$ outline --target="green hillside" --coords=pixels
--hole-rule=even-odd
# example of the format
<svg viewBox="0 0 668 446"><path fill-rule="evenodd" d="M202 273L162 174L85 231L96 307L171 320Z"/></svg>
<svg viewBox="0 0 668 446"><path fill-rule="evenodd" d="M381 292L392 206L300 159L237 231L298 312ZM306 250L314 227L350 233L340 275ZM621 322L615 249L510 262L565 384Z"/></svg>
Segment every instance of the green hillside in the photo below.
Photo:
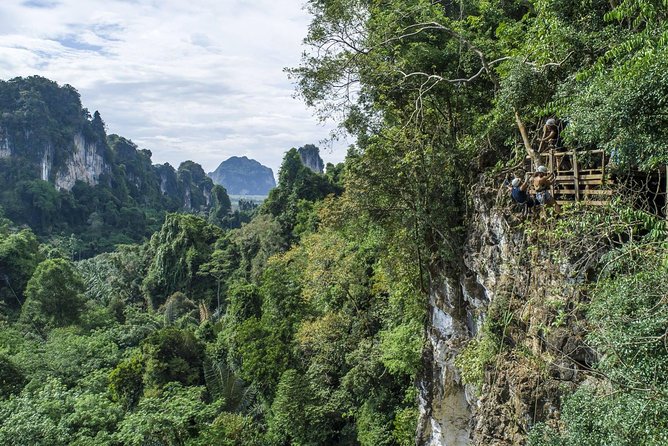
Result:
<svg viewBox="0 0 668 446"><path fill-rule="evenodd" d="M72 248L84 256L110 250L117 244L139 242L146 239L159 228L166 212L191 212L207 216L217 204L212 197L225 193L223 189L217 192L199 164L189 161L184 162L176 169L169 165L152 165L150 151L139 149L132 141L117 135L107 135L104 124L98 111L91 115L81 104L78 92L70 85L60 86L49 80L35 76L0 82L0 184L0 204L6 215L19 225L28 225L38 236L77 241Z"/></svg>

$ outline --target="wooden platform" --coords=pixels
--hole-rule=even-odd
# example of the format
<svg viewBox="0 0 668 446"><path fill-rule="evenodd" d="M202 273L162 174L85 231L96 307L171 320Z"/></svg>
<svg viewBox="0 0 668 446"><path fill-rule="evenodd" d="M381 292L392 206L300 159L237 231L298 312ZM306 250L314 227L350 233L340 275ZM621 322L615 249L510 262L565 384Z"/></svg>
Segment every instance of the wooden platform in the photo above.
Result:
<svg viewBox="0 0 668 446"><path fill-rule="evenodd" d="M629 199L632 206L668 220L668 164L650 172L629 168L622 172L617 168L613 174L609 161L604 150L579 151L554 149L537 155L538 162L537 166L530 156L525 158L524 172L534 173L540 164L546 166L548 173L554 174L554 181L550 191L559 205L578 203L594 206L608 205L612 198L620 194Z"/></svg>
<svg viewBox="0 0 668 446"><path fill-rule="evenodd" d="M561 151L551 150L551 151L538 154L540 164L546 166L548 171L555 174L555 180L551 192L560 205L578 202L588 205L598 206L607 204L614 193L612 187L614 183L606 171L606 155L603 150L581 151ZM538 166L533 165L532 159L528 158L531 173L535 172Z"/></svg>

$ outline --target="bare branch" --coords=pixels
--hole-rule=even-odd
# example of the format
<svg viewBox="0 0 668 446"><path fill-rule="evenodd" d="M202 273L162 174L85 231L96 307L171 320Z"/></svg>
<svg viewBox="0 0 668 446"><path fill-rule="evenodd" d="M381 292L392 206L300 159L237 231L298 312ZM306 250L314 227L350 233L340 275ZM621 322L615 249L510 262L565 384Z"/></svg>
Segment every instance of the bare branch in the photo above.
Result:
<svg viewBox="0 0 668 446"><path fill-rule="evenodd" d="M558 62L552 62L541 65L535 63L529 62L525 59L524 62L526 64L533 67L538 70L542 70L544 68L552 66L557 67L561 66L564 63L574 54L574 51L570 51L562 60Z"/></svg>

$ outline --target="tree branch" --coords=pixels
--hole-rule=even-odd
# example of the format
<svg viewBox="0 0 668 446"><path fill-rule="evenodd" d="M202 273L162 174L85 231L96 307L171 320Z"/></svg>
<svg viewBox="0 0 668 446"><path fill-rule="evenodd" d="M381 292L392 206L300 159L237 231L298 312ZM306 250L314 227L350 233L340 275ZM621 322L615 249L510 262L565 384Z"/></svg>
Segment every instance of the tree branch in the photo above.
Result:
<svg viewBox="0 0 668 446"><path fill-rule="evenodd" d="M540 164L538 157L533 149L530 141L528 135L526 128L520 117L516 109L514 112L516 123L521 134L525 149L528 155L529 155L536 166Z"/></svg>

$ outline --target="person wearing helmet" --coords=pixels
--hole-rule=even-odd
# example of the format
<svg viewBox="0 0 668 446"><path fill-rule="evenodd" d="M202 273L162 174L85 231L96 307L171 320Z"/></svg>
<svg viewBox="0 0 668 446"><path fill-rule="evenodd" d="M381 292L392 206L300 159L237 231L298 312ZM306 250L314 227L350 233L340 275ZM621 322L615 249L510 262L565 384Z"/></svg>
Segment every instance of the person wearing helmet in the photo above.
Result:
<svg viewBox="0 0 668 446"><path fill-rule="evenodd" d="M527 193L530 183L528 173L525 177L524 183L520 178L516 177L512 180L511 184L508 188L512 198L515 202L522 205L526 204L528 208L534 207L535 203L534 199Z"/></svg>
<svg viewBox="0 0 668 446"><path fill-rule="evenodd" d="M559 135L559 131L557 123L554 118L548 118L544 126L543 136L540 140L539 153L543 151L544 144L549 149L556 149Z"/></svg>
<svg viewBox="0 0 668 446"><path fill-rule="evenodd" d="M550 192L550 188L554 181L554 174L547 174L547 168L542 165L537 168L533 180L533 185L536 192L536 200L540 205L548 207L554 205L558 213L559 211L559 207Z"/></svg>

